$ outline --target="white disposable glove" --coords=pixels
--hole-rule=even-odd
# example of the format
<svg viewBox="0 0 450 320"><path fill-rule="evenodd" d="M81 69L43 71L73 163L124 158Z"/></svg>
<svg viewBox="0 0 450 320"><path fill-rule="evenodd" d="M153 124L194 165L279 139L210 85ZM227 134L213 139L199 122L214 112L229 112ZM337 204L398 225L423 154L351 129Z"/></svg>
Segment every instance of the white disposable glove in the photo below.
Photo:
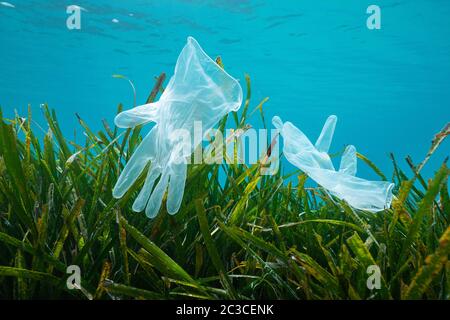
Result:
<svg viewBox="0 0 450 320"><path fill-rule="evenodd" d="M284 141L283 153L288 161L300 169L316 182L335 196L348 202L348 204L357 209L375 212L391 207L393 183L382 181L370 181L355 177L357 169L357 160L355 147L351 145L346 148L342 157L340 167L338 171L336 171L330 158L328 152L333 136L337 120L337 116L330 116L325 123L321 133L314 146L303 132L297 128L290 122L283 123L279 117L274 117L272 121L274 126L279 129Z"/></svg>
<svg viewBox="0 0 450 320"><path fill-rule="evenodd" d="M140 144L123 170L113 190L113 196L120 199L137 179L147 165L151 162L144 185L133 205L133 210L137 212L145 210L147 217L155 217L159 212L164 194L168 186L167 211L171 214L177 213L181 205L184 191L186 176L186 161L200 142L180 141L180 131L187 132L192 138L194 131L194 122L200 122L204 135L228 113L239 109L242 102L242 89L239 82L222 69L219 65L206 54L194 38L189 37L185 46L179 56L176 64L174 73L158 102L146 104L121 113L115 118L115 124L122 128L128 128L154 121L156 124ZM153 190L153 186L157 178L161 179Z"/></svg>

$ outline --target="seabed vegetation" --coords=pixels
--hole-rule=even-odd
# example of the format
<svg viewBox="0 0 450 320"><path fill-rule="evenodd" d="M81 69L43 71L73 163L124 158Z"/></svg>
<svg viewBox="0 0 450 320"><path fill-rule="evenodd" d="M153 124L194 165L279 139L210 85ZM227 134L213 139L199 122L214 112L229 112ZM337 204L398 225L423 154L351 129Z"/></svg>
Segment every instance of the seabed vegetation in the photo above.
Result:
<svg viewBox="0 0 450 320"><path fill-rule="evenodd" d="M79 116L79 122L86 137L85 145L80 145L63 137L55 112L43 105L42 109L49 129L42 139L37 132L30 111L27 117L4 118L0 112L0 299L334 299L450 299L450 264L448 257L450 250L450 201L448 189L449 170L445 161L428 181L419 172L450 131L449 125L435 136L429 152L421 163L414 164L411 158L406 159L412 174L403 171L392 154L393 176L388 178L368 159L361 154L357 156L381 178L395 183L393 207L378 213L357 211L317 187L308 187L308 177L299 170L268 176L258 174L262 163L251 165L227 163L189 165L184 200L179 213L173 216L167 214L164 203L156 219L148 219L145 214L132 212L131 206L145 179L145 172L128 193L120 200L114 199L111 192L121 170L141 140L141 126L123 132L103 121L103 130L95 134ZM262 107L267 99L251 107L250 79L246 76L247 96L240 114L233 113L221 121L219 128L224 129L227 122L232 122L236 129L247 127L247 118L260 116L266 126ZM68 267L76 265L81 270L81 284L78 289L70 290L67 285ZM378 266L380 273L380 288L369 289L367 283L371 266ZM163 89L164 75L160 75L147 102L153 101Z"/></svg>

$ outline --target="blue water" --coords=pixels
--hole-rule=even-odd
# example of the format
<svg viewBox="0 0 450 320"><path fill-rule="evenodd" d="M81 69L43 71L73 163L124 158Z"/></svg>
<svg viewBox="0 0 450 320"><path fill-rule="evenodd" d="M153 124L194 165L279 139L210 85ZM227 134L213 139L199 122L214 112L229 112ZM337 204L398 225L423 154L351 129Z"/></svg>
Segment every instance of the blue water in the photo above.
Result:
<svg viewBox="0 0 450 320"><path fill-rule="evenodd" d="M265 108L267 120L277 114L293 122L314 139L328 115L336 114L339 118L332 151L338 151L346 144L353 144L387 173L393 172L388 154L393 151L402 164L405 155L411 155L416 162L422 160L434 135L450 120L450 0L361 0L293 1L225 0L103 1L54 1L9 0L16 8L0 5L0 104L7 115L12 115L15 109L25 117L27 105L31 104L35 120L44 125L39 105L46 102L56 110L66 135L72 137L76 128L80 140L81 132L73 113L78 112L93 128L100 129L102 118L112 121L119 101L127 108L134 104L131 89L125 81L112 78L112 74L123 74L133 81L137 89L138 102L143 103L153 85L155 76L162 72L171 74L177 57L189 34L194 36L211 56L221 55L227 71L244 82L244 73L251 75L253 107L265 96L271 97ZM66 5L76 4L88 10L81 15L81 30L67 30L66 25ZM366 26L366 8L371 4L380 5L382 15L381 30L369 30ZM447 140L424 170L429 177L450 152L450 144ZM364 178L370 173L362 168Z"/></svg>

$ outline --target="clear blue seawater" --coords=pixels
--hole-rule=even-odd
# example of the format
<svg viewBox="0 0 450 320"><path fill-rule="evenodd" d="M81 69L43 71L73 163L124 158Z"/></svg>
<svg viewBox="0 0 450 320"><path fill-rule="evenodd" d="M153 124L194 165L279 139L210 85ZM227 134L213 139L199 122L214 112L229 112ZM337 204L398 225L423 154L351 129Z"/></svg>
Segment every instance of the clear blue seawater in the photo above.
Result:
<svg viewBox="0 0 450 320"><path fill-rule="evenodd" d="M416 163L423 159L433 137L450 119L450 0L331 0L317 1L295 0L274 1L268 0L166 0L162 1L138 0L86 0L60 1L9 0L14 7L0 4L0 104L5 114L11 116L15 110L26 117L27 104L31 104L35 120L45 127L39 106L45 102L56 110L65 134L72 138L75 129L81 140L81 131L74 114L79 113L94 129L100 129L103 117L112 123L119 101L129 108L133 103L132 91L125 81L112 78L112 74L122 74L132 80L136 86L138 103L143 103L154 83L154 77L163 72L171 75L178 55L189 35L195 37L210 56L222 56L227 71L244 83L244 72L252 77L252 107L266 96L271 97L265 108L267 120L276 115L292 122L315 140L328 114L336 114L339 118L332 151L339 151L345 144L353 144L389 175L393 170L388 154L393 151L408 173L403 158L410 154ZM80 30L68 30L66 26L66 7L73 4L83 7ZM371 3L381 7L381 30L369 30L366 26L367 8ZM446 141L425 169L426 175L430 177L450 151L450 142ZM371 177L370 172L361 166L361 177Z"/></svg>

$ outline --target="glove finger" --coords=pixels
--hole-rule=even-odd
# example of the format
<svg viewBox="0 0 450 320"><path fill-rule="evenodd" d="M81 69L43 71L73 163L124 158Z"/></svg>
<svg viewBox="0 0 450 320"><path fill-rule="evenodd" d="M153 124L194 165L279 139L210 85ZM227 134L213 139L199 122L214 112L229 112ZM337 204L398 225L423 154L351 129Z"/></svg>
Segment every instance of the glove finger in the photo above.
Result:
<svg viewBox="0 0 450 320"><path fill-rule="evenodd" d="M155 143L155 134L157 126L155 126L143 140L134 153L126 165L119 177L114 187L113 192L113 198L121 198L137 179L144 169L147 164L153 157L153 153L155 149L154 145Z"/></svg>
<svg viewBox="0 0 450 320"><path fill-rule="evenodd" d="M342 156L339 171L343 173L348 174L353 176L356 175L357 169L357 165L356 148L352 145L348 145L350 146L347 146Z"/></svg>
<svg viewBox="0 0 450 320"><path fill-rule="evenodd" d="M161 173L161 169L159 166L152 164L147 175L145 182L138 196L135 200L132 207L133 211L138 212L140 212L144 210L147 204L151 194L151 192L153 188L155 180L159 177Z"/></svg>
<svg viewBox="0 0 450 320"><path fill-rule="evenodd" d="M120 128L131 128L151 121L158 122L158 117L159 103L157 102L155 103L151 103L139 106L129 110L124 111L120 113L116 116L114 121L116 126Z"/></svg>
<svg viewBox="0 0 450 320"><path fill-rule="evenodd" d="M272 119L272 123L276 129L279 129L281 131L283 127L283 123L280 117L276 116L275 115Z"/></svg>
<svg viewBox="0 0 450 320"><path fill-rule="evenodd" d="M320 152L325 152L327 153L330 147L334 133L337 120L337 116L332 115L330 116L329 116L324 125L321 133L315 144L316 149Z"/></svg>
<svg viewBox="0 0 450 320"><path fill-rule="evenodd" d="M158 183L152 193L146 208L146 216L150 218L154 218L158 213L161 207L162 200L168 184L169 176L167 172L167 168L164 168L165 172L162 175Z"/></svg>
<svg viewBox="0 0 450 320"><path fill-rule="evenodd" d="M171 166L170 180L168 192L167 203L167 207L168 213L172 215L178 212L182 202L185 186L186 177L187 171L187 167L185 163L181 163L179 164L175 164Z"/></svg>

